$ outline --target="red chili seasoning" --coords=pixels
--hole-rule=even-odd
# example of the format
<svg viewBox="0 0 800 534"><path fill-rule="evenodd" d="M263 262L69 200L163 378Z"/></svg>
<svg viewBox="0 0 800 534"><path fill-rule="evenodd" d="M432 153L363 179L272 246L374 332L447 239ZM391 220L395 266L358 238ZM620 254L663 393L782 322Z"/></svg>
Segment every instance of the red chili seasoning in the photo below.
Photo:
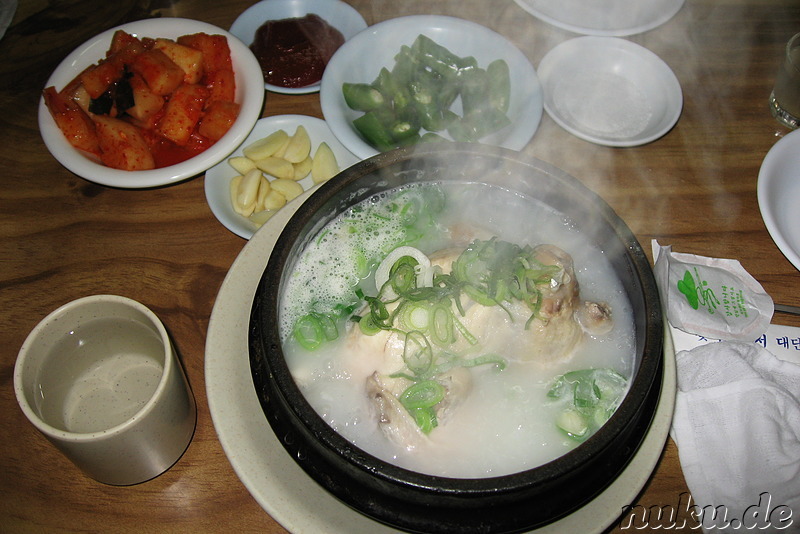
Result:
<svg viewBox="0 0 800 534"><path fill-rule="evenodd" d="M316 14L308 14L303 17L269 21L260 26L250 47L260 63L266 82L273 85L290 88L299 88L319 82L326 66L332 55L346 41L341 33Z"/></svg>

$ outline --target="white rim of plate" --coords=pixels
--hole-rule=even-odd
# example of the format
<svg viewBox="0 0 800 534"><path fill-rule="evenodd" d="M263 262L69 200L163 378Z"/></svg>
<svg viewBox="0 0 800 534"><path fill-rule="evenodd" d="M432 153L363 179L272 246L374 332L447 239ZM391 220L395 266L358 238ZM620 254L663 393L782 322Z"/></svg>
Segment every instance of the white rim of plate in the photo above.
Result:
<svg viewBox="0 0 800 534"><path fill-rule="evenodd" d="M760 211L766 227L771 237L777 246L794 267L800 270L800 249L795 249L785 236L776 214L780 207L774 205L773 200L775 183L777 179L775 167L779 165L791 167L795 169L797 176L797 191L800 192L800 130L795 130L786 135L774 144L768 152L761 165L759 172L757 186L757 196ZM795 160L792 164L781 163L787 158ZM800 238L800 227L797 231L798 238Z"/></svg>
<svg viewBox="0 0 800 534"><path fill-rule="evenodd" d="M674 17L680 10L686 0L660 0L666 7L662 12L648 18L629 25L621 25L617 27L609 28L579 24L569 21L569 17L560 17L549 12L542 10L539 6L543 4L550 6L561 4L552 0L514 0L518 5L533 16L556 27L579 34L601 36L614 36L619 37L632 35L645 32L662 25Z"/></svg>

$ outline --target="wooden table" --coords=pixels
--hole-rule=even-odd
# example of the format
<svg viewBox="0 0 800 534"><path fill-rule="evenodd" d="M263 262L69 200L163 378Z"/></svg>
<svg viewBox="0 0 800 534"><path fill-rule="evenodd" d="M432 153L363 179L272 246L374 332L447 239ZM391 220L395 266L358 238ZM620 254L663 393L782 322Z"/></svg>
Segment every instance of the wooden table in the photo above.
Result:
<svg viewBox="0 0 800 534"><path fill-rule="evenodd" d="M225 273L246 242L219 224L205 202L202 175L170 187L147 190L120 190L93 184L70 173L49 154L38 133L36 113L40 92L52 70L69 51L93 35L123 22L154 16L178 16L204 20L226 29L252 1L178 0L159 2L118 1L111 2L23 0L0 48L0 295L2 352L0 362L0 531L281 532L283 528L261 509L236 476L219 443L210 417L203 372L204 346L210 314ZM647 251L652 237L680 252L738 259L778 302L800 306L800 275L773 243L760 216L756 194L758 169L769 148L787 132L768 114L767 101L785 42L800 29L800 4L795 0L688 0L676 16L661 27L628 38L663 57L681 81L685 103L680 121L665 137L642 147L617 149L590 144L562 130L546 115L524 153L563 168L605 198L633 230ZM99 292L126 295L147 304L164 320L183 358L198 404L198 428L188 451L171 470L150 482L131 487L109 487L85 477L33 429L16 405L11 377L17 352L28 332L50 311L72 299ZM575 35L536 20L510 0L462 0L442 1L350 0L370 24L397 16L429 12L473 19L509 37L537 65L548 49ZM635 504L676 507L688 493L675 444L669 440L653 476ZM268 93L263 115L299 113L322 117L318 95L288 96ZM775 315L775 322L800 326L794 317Z"/></svg>

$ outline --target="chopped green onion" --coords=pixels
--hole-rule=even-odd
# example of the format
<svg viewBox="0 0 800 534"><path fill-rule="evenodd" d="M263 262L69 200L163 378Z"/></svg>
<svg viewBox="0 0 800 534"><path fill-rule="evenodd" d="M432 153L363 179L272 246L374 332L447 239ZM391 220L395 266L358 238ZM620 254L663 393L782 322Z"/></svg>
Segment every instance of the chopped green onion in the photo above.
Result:
<svg viewBox="0 0 800 534"><path fill-rule="evenodd" d="M448 305L438 304L434 306L429 316L429 331L435 343L442 345L448 345L456 341L453 329L453 316L448 303Z"/></svg>
<svg viewBox="0 0 800 534"><path fill-rule="evenodd" d="M423 433L429 434L438 424L436 413L433 408L418 408L409 411L418 426Z"/></svg>
<svg viewBox="0 0 800 534"><path fill-rule="evenodd" d="M455 315L452 316L454 326L459 332L467 341L471 345L476 345L478 342L477 338L467 329Z"/></svg>
<svg viewBox="0 0 800 534"><path fill-rule="evenodd" d="M466 284L463 288L464 293L472 299L482 305L487 306L493 306L499 303L493 299L485 292L480 289L476 286L471 284Z"/></svg>
<svg viewBox="0 0 800 534"><path fill-rule="evenodd" d="M569 372L557 377L546 395L553 400L565 399L567 403L565 408L556 421L557 426L566 432L572 438L581 441L599 429L613 414L621 400L627 384L627 380L617 372L611 369L583 369ZM581 426L585 426L585 430L581 431ZM582 422L578 424L578 416Z"/></svg>
<svg viewBox="0 0 800 534"><path fill-rule="evenodd" d="M498 355L494 354L487 354L468 360L461 361L461 365L464 367L474 367L480 365L487 365L492 364L496 366L499 370L503 370L507 364L506 360Z"/></svg>
<svg viewBox="0 0 800 534"><path fill-rule="evenodd" d="M416 273L413 265L407 261L405 261L407 256L397 261L390 274L390 284L396 295L401 295L405 293L413 287L416 281Z"/></svg>
<svg viewBox="0 0 800 534"><path fill-rule="evenodd" d="M466 359L450 354L443 355L448 359L443 363L439 364L430 374L435 376L443 373L455 368L460 367L469 368L481 365L494 365L498 370L502 371L507 365L506 360L498 355L489 353L470 359Z"/></svg>
<svg viewBox="0 0 800 534"><path fill-rule="evenodd" d="M589 430L589 427L585 417L577 411L572 409L568 409L561 413L557 419L556 425L569 436L576 439L584 438Z"/></svg>
<svg viewBox="0 0 800 534"><path fill-rule="evenodd" d="M399 292L393 289L394 282L392 277L393 271L403 265L408 265L409 260L403 258L407 257L415 261L421 267L421 273L415 273L414 281L418 287L426 287L432 285L432 275L428 275L430 264L430 260L423 252L416 248L408 246L400 246L391 251L381 262L375 273L375 279L376 287L387 299L393 299L397 297ZM406 284L404 279L396 282L407 289L410 288L411 284ZM393 282L388 287L387 282ZM407 274L401 274L402 278Z"/></svg>
<svg viewBox="0 0 800 534"><path fill-rule="evenodd" d="M415 375L422 376L433 366L433 352L427 338L419 331L406 332L404 346L403 359L406 365Z"/></svg>
<svg viewBox="0 0 800 534"><path fill-rule="evenodd" d="M294 330L294 337L303 348L310 351L316 350L322 343L325 338L324 328L318 318L314 314L309 314L302 317L296 322Z"/></svg>
<svg viewBox="0 0 800 534"><path fill-rule="evenodd" d="M404 308L402 316L402 321L409 330L416 330L421 331L427 329L429 322L429 317L430 313L426 302L409 302Z"/></svg>
<svg viewBox="0 0 800 534"><path fill-rule="evenodd" d="M434 380L426 380L415 383L407 388L399 397L400 401L406 409L411 410L421 408L429 408L434 406L444 399L446 391L442 385Z"/></svg>
<svg viewBox="0 0 800 534"><path fill-rule="evenodd" d="M358 318L357 323L358 321L359 328L362 333L369 336L372 336L383 330L378 326L376 325L372 318L372 314L368 314L363 317Z"/></svg>

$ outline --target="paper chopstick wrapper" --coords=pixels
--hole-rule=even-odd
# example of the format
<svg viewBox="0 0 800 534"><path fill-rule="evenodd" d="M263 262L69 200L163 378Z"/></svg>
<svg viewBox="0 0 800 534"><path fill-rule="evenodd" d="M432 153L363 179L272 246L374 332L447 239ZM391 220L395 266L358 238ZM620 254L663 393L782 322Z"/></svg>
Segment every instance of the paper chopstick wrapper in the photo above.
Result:
<svg viewBox="0 0 800 534"><path fill-rule="evenodd" d="M672 326L687 332L719 340L735 340L752 342L764 334L769 326L774 310L773 301L758 282L736 260L711 258L689 254L673 253L670 246L661 246L653 239L652 248L655 261L654 272L668 319Z"/></svg>

